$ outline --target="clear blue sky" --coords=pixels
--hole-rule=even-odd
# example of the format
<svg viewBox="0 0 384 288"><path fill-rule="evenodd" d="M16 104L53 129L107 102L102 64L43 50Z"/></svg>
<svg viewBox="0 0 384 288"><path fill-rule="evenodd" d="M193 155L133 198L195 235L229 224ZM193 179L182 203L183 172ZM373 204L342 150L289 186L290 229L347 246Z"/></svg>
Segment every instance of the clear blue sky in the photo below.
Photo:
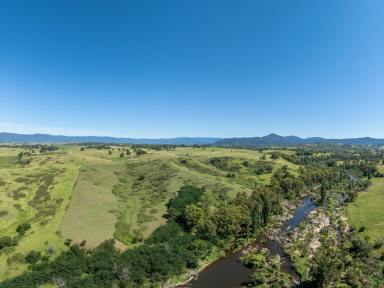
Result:
<svg viewBox="0 0 384 288"><path fill-rule="evenodd" d="M340 137L371 136L384 138L384 1L380 0L236 0L230 1L190 0L84 1L80 0L52 1L24 1L0 1L0 130L16 132L46 132L55 134L82 135L86 134L137 137L212 136L261 136L272 132L284 135Z"/></svg>

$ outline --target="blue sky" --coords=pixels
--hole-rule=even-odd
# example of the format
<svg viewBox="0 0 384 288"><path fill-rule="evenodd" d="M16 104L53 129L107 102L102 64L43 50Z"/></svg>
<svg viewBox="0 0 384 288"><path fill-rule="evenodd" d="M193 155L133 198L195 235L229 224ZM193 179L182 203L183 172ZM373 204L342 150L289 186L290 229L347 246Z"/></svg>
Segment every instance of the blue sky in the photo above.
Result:
<svg viewBox="0 0 384 288"><path fill-rule="evenodd" d="M339 137L371 136L384 138L384 2L380 0L365 1L343 0L232 0L197 0L189 1L171 0L103 1L91 0L41 1L15 1L0 1L0 131L31 133L37 132L73 135L103 135L135 137L216 136L222 137L241 136L261 136L272 132L284 135Z"/></svg>

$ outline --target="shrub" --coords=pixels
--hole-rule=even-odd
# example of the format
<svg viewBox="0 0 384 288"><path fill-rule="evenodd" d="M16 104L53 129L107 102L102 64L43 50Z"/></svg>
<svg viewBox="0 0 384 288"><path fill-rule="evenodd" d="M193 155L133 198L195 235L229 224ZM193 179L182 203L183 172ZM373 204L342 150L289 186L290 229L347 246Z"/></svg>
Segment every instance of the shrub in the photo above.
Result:
<svg viewBox="0 0 384 288"><path fill-rule="evenodd" d="M41 258L41 252L36 251L32 250L27 254L27 256L25 258L25 262L29 264L36 264Z"/></svg>
<svg viewBox="0 0 384 288"><path fill-rule="evenodd" d="M29 223L22 223L24 224L19 224L16 229L16 232L20 234L20 235L24 235L26 231L29 231L27 230L31 229L31 224Z"/></svg>
<svg viewBox="0 0 384 288"><path fill-rule="evenodd" d="M6 247L15 246L17 243L18 242L14 239L8 236L4 236L0 238L0 250Z"/></svg>

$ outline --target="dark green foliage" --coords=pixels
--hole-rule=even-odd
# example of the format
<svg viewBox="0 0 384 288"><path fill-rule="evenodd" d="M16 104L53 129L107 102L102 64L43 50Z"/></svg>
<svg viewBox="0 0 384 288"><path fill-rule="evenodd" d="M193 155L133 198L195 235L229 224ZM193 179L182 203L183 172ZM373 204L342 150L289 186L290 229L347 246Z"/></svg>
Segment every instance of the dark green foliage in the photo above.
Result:
<svg viewBox="0 0 384 288"><path fill-rule="evenodd" d="M244 160L228 157L215 157L210 159L209 163L215 167L220 170L227 171L229 176L235 173L239 172L243 169L248 172L256 175L260 175L272 172L273 168L273 162L264 161Z"/></svg>
<svg viewBox="0 0 384 288"><path fill-rule="evenodd" d="M233 172L236 172L240 170L242 166L241 164L230 160L232 160L232 158L228 157L216 157L209 160L210 164L221 170Z"/></svg>
<svg viewBox="0 0 384 288"><path fill-rule="evenodd" d="M320 189L321 189L320 193L321 191L320 201L321 205L324 205L326 201L327 196L326 195L326 189L324 184L322 184Z"/></svg>
<svg viewBox="0 0 384 288"><path fill-rule="evenodd" d="M26 255L25 259L26 263L31 264L36 264L41 258L41 252L38 252L33 250L31 251Z"/></svg>
<svg viewBox="0 0 384 288"><path fill-rule="evenodd" d="M39 152L42 153L50 152L58 150L58 147L53 145L40 145L40 149Z"/></svg>
<svg viewBox="0 0 384 288"><path fill-rule="evenodd" d="M167 205L168 213L168 219L171 219L185 226L186 222L184 216L185 208L190 204L199 202L204 192L203 189L192 186L183 186L177 196L170 199Z"/></svg>
<svg viewBox="0 0 384 288"><path fill-rule="evenodd" d="M146 239L145 243L149 244L158 243L164 243L168 241L177 237L183 233L183 231L180 226L176 223L171 221L166 224L159 227Z"/></svg>
<svg viewBox="0 0 384 288"><path fill-rule="evenodd" d="M216 212L213 220L217 227L217 233L220 237L224 238L236 236L240 234L249 224L250 219L249 214L247 210L240 209L235 205L225 204Z"/></svg>
<svg viewBox="0 0 384 288"><path fill-rule="evenodd" d="M294 199L305 193L305 186L304 181L300 178L295 176L289 172L287 166L283 166L283 167L277 170L274 174L271 180L271 186L272 190L283 195L286 199Z"/></svg>
<svg viewBox="0 0 384 288"><path fill-rule="evenodd" d="M359 226L358 232L361 233L365 231L365 226L361 226L360 228Z"/></svg>
<svg viewBox="0 0 384 288"><path fill-rule="evenodd" d="M66 246L70 246L72 242L72 239L66 239L64 242L64 243Z"/></svg>
<svg viewBox="0 0 384 288"><path fill-rule="evenodd" d="M147 153L147 151L140 148L136 148L138 149L134 149L135 154L138 156L143 155Z"/></svg>
<svg viewBox="0 0 384 288"><path fill-rule="evenodd" d="M24 235L26 231L27 231L31 228L31 224L29 223L22 223L24 224L19 224L16 229L16 232L20 235Z"/></svg>
<svg viewBox="0 0 384 288"><path fill-rule="evenodd" d="M276 257L272 257L267 250L263 250L259 252L252 251L247 254L241 258L242 262L248 267L253 269L253 272L250 277L250 283L249 287L272 287L285 288L293 287L293 281L292 276L286 273L281 271L280 266L281 266L280 259Z"/></svg>
<svg viewBox="0 0 384 288"><path fill-rule="evenodd" d="M271 173L273 169L273 165L269 162L263 161L258 161L249 168L253 170L256 175L260 175L264 174Z"/></svg>
<svg viewBox="0 0 384 288"><path fill-rule="evenodd" d="M382 269L382 264L378 258L372 255L372 246L365 240L359 238L352 233L343 246L334 246L329 243L324 243L315 256L315 263L312 268L310 274L312 281L308 284L314 287L381 287L384 282L384 277Z"/></svg>

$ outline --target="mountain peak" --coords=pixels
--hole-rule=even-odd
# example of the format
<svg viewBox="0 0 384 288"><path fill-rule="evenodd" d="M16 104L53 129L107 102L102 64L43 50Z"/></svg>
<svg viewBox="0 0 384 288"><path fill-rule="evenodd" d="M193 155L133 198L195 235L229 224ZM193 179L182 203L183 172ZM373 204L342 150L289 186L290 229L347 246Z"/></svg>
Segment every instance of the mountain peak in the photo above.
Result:
<svg viewBox="0 0 384 288"><path fill-rule="evenodd" d="M263 137L284 137L279 135L277 135L279 134L271 133Z"/></svg>

